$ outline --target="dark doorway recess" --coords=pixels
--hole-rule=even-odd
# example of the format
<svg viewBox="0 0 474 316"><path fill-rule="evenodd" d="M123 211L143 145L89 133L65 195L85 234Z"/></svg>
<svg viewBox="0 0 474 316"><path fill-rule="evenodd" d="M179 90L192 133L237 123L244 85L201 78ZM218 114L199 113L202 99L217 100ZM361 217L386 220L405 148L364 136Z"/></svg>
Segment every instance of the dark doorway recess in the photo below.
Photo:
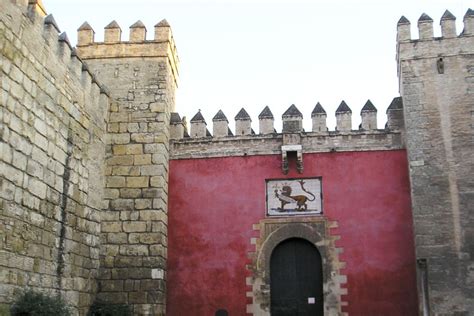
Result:
<svg viewBox="0 0 474 316"><path fill-rule="evenodd" d="M272 253L270 263L271 310L271 316L323 316L323 306L322 266L321 255L317 249L313 244L306 240L298 238L292 238L284 241L275 247Z"/></svg>
<svg viewBox="0 0 474 316"><path fill-rule="evenodd" d="M215 316L229 316L228 312L226 312L228 311L224 309L220 309L216 311Z"/></svg>

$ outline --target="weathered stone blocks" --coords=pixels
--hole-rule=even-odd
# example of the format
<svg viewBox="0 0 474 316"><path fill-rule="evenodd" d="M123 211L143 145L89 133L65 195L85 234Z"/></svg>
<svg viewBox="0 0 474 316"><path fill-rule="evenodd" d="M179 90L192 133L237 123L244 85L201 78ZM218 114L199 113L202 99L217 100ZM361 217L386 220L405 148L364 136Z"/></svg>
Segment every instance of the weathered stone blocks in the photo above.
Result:
<svg viewBox="0 0 474 316"><path fill-rule="evenodd" d="M470 8L464 17L465 29L461 35L455 36L455 17L447 10L441 20L442 38L433 38L433 20L424 13L418 21L420 40L411 40L409 32L409 21L403 17L398 25L398 59L400 90L403 100L403 112L401 106L390 106L389 122L394 120L396 126L405 126L407 154L409 160L416 253L418 259L426 264L419 264L419 287L426 291L419 291L420 313L442 315L466 315L474 309L474 301L471 294L474 290L474 283L469 280L469 269L473 266L472 259L473 240L465 237L472 227L471 206L474 202L472 194L472 177L474 144L472 140L472 117L473 99L469 92L472 88L468 70L474 65L473 53L474 39L467 31L470 27L470 23L474 18ZM400 112L405 114L403 125L399 123Z"/></svg>
<svg viewBox="0 0 474 316"><path fill-rule="evenodd" d="M106 29L108 46L84 40L78 48L78 54L107 86L114 101L111 107L108 129L109 155L107 159L106 180L108 207L109 211L103 218L104 247L110 252L101 260L104 268L114 268L108 273L101 274L101 281L110 278L122 280L124 284L123 291L127 293L125 297L107 295L108 291L112 292L117 288L105 287L100 294L117 303L128 303L134 305L135 313L162 313L164 301L156 300L155 295L150 295L150 291L159 292L159 296L164 297L164 287L153 289L140 289L140 282L151 280L151 268L157 268L151 265L144 269L137 269L143 262L160 264L164 268L166 263L158 259L164 252L156 253L149 248L157 244L166 247L167 226L156 223L167 223L167 191L170 112L174 110L174 92L176 85L175 52L174 43L168 26L159 26L160 32L163 27L169 35L159 43L145 41L142 37L143 25L137 22L132 28L133 44L120 42L118 23L111 23ZM109 257L117 254L121 255L115 260ZM146 53L146 58L134 58ZM118 222L114 212L120 213ZM118 249L108 247L108 245L117 245ZM111 234L119 234L114 238ZM116 59L109 57L121 57Z"/></svg>
<svg viewBox="0 0 474 316"><path fill-rule="evenodd" d="M0 50L1 56L0 71L2 75L0 112L2 145L0 159L2 216L0 220L1 236L0 253L9 255L7 260L1 262L1 270L7 273L0 277L1 284L8 283L0 300L0 304L11 301L14 287L40 287L48 291L56 291L67 297L78 314L84 314L91 302L96 289L95 278L98 272L98 214L104 186L105 126L108 99L101 95L99 87L88 74L82 73L82 63L72 56L64 36L58 37L56 28L43 24L43 19L37 16L33 17L11 2L1 2L0 7ZM6 274L9 280L4 283Z"/></svg>

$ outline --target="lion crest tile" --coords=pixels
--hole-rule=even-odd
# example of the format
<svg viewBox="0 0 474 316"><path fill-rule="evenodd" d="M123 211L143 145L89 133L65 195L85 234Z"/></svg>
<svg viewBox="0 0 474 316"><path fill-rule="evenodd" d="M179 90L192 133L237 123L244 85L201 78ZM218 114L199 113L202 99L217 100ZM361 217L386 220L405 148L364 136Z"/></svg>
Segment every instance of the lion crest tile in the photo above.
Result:
<svg viewBox="0 0 474 316"><path fill-rule="evenodd" d="M321 178L302 178L300 179L274 179L266 181L267 211L267 216L280 216L303 215L318 215L322 214L322 199Z"/></svg>

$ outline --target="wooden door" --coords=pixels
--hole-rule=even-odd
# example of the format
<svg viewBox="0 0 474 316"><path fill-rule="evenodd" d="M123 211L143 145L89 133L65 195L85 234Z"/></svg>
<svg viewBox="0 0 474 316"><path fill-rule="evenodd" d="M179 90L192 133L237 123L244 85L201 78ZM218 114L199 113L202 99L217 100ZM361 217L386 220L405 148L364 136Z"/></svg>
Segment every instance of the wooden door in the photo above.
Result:
<svg viewBox="0 0 474 316"><path fill-rule="evenodd" d="M323 311L322 265L320 253L314 245L303 239L293 238L282 242L272 251L270 266L271 316L323 316Z"/></svg>

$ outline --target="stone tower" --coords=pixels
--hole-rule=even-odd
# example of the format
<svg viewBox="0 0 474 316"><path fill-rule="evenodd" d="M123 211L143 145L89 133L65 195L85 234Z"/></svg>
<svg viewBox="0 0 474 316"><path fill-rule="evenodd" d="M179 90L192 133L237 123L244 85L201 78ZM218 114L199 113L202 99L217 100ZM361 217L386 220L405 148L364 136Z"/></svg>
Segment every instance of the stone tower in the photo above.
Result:
<svg viewBox="0 0 474 316"><path fill-rule="evenodd" d="M102 244L100 256L101 266L98 299L113 303L126 303L134 306L134 314L147 314L160 315L165 314L166 289L167 229L168 179L169 159L170 117L174 110L178 73L178 56L169 24L164 20L155 25L154 40L146 40L146 28L140 20L130 27L129 41L122 41L120 26L114 21L105 27L104 42L94 42L94 29L86 22L78 30L77 53L97 79L107 87L112 100L107 128L108 136L106 167L106 186L104 211L101 220L101 236Z"/></svg>
<svg viewBox="0 0 474 316"><path fill-rule="evenodd" d="M418 271L420 311L422 315L467 315L474 310L474 280L472 276L474 265L473 191L474 185L474 128L474 11L469 9L464 17L464 29L460 35L456 34L455 17L447 10L441 19L442 38L433 37L433 20L425 13L418 19L419 39L412 39L410 32L410 22L403 16L398 23L397 54L400 93L403 99L407 149L410 171L412 201Z"/></svg>

